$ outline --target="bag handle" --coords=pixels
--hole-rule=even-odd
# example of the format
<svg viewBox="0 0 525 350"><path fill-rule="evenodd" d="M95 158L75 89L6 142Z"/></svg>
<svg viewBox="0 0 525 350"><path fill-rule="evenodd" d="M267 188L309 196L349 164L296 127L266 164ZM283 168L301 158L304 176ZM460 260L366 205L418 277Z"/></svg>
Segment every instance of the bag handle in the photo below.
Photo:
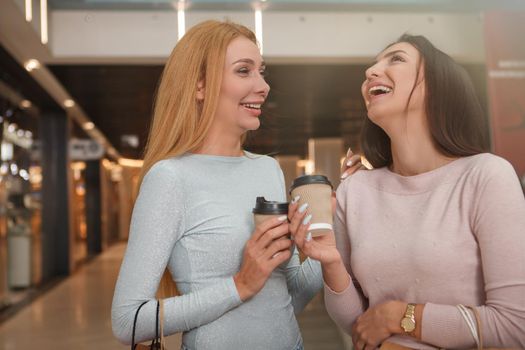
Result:
<svg viewBox="0 0 525 350"><path fill-rule="evenodd" d="M481 322L478 310L475 307L462 305L463 304L458 304L457 307L468 326L471 333L476 342L478 350L483 350L483 337L482 333ZM471 313L469 311L469 310L473 312ZM473 318L472 314L475 316Z"/></svg>
<svg viewBox="0 0 525 350"><path fill-rule="evenodd" d="M163 328L164 322L164 300L162 299L159 300L160 308L160 344L161 350L163 350L167 347L165 345L164 330L164 326Z"/></svg>
<svg viewBox="0 0 525 350"><path fill-rule="evenodd" d="M132 337L131 350L135 350L135 335L136 327L138 316L140 309L149 301L144 301L137 309L136 313L135 313L132 332Z"/></svg>
<svg viewBox="0 0 525 350"><path fill-rule="evenodd" d="M478 311L475 307L469 306L468 308L471 310L475 317L476 323L477 332L479 341L478 345L478 349L481 350L483 350L483 337L481 323L481 319Z"/></svg>

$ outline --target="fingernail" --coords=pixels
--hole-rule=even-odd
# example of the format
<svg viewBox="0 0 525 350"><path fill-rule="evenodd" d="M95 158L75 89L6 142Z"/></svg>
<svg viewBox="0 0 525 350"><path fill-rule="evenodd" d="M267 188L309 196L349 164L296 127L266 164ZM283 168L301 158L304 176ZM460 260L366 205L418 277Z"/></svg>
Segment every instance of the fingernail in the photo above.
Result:
<svg viewBox="0 0 525 350"><path fill-rule="evenodd" d="M306 209L308 207L308 203L304 203L304 204L300 206L298 210L300 212L298 213L303 213Z"/></svg>
<svg viewBox="0 0 525 350"><path fill-rule="evenodd" d="M341 179L346 179L344 178L348 177L348 173L344 172L346 173L344 173L341 175Z"/></svg>
<svg viewBox="0 0 525 350"><path fill-rule="evenodd" d="M353 161L352 160L348 160L346 164L348 166L352 166L353 165Z"/></svg>
<svg viewBox="0 0 525 350"><path fill-rule="evenodd" d="M310 233L309 231L306 237L306 241L309 242L311 241L312 237L311 231Z"/></svg>
<svg viewBox="0 0 525 350"><path fill-rule="evenodd" d="M293 241L294 241L294 236L292 235L290 235L290 240Z"/></svg>
<svg viewBox="0 0 525 350"><path fill-rule="evenodd" d="M281 254L281 252L279 252L275 253L272 257L273 258L275 258Z"/></svg>
<svg viewBox="0 0 525 350"><path fill-rule="evenodd" d="M278 217L278 220L281 221L285 221L287 218L287 216L285 215Z"/></svg>
<svg viewBox="0 0 525 350"><path fill-rule="evenodd" d="M348 154L352 152L351 147L349 147L346 154L348 157Z"/></svg>
<svg viewBox="0 0 525 350"><path fill-rule="evenodd" d="M303 220L302 223L303 225L307 225L310 221L312 219L312 215L311 214L307 215Z"/></svg>
<svg viewBox="0 0 525 350"><path fill-rule="evenodd" d="M291 204L295 204L300 198L299 194L298 196L296 196L292 199Z"/></svg>

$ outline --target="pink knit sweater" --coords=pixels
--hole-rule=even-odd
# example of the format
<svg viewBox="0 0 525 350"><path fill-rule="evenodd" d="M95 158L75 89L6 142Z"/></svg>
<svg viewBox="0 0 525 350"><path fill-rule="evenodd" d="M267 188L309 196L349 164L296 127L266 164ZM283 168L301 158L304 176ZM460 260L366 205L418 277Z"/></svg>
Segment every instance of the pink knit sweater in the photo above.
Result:
<svg viewBox="0 0 525 350"><path fill-rule="evenodd" d="M349 274L361 285L364 295L372 306L391 300L425 304L422 321L422 343L408 336L392 336L390 341L417 349L448 348L475 348L474 339L455 305L460 304L476 306L481 316L485 346L501 346L525 348L525 199L514 169L507 161L491 154L480 154L459 159L432 171L411 177L400 176L385 168L358 172L344 181L337 190L338 206L335 221L337 245ZM351 283L346 290L336 293L325 285L325 299L327 310L336 323L349 333L356 318L365 311L365 300Z"/></svg>

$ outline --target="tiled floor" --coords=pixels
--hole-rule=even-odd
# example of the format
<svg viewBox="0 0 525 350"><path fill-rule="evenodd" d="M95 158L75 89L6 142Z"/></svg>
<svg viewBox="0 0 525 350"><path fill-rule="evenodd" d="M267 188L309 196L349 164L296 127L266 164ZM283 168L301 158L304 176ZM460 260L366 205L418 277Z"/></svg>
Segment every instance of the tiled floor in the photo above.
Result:
<svg viewBox="0 0 525 350"><path fill-rule="evenodd" d="M0 326L0 350L31 350L37 348L41 350L112 350L129 348L118 343L112 335L110 321L110 307L116 278L125 247L122 243L111 248L54 288L39 298ZM322 304L322 298L319 294L299 317L299 321L305 342L305 350L344 350L343 342L338 331L326 313ZM168 338L168 349L177 350L180 345L180 334Z"/></svg>

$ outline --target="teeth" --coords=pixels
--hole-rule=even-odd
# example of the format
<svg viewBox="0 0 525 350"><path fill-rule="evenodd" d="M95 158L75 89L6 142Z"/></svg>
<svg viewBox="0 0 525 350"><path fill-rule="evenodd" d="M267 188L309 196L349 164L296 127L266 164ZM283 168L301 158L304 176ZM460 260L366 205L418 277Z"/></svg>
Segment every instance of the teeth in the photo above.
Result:
<svg viewBox="0 0 525 350"><path fill-rule="evenodd" d="M378 85L379 86L375 86L369 89L369 93L372 94L374 93L372 92L379 91L384 93L388 93L392 92L392 89L386 86Z"/></svg>
<svg viewBox="0 0 525 350"><path fill-rule="evenodd" d="M254 109L259 109L261 108L261 104L243 104L243 106Z"/></svg>

